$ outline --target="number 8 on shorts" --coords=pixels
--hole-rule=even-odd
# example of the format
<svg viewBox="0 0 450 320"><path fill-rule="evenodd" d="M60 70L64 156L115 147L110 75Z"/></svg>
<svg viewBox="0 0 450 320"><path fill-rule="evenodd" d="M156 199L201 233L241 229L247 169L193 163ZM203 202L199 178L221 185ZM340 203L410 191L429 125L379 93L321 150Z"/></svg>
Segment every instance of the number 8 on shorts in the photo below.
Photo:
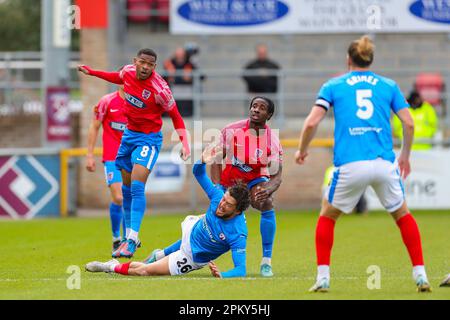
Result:
<svg viewBox="0 0 450 320"><path fill-rule="evenodd" d="M156 146L152 146L144 145L145 146L140 146L135 149L132 154L132 162L135 164L139 164L145 167L151 171L158 157L159 151L159 150Z"/></svg>

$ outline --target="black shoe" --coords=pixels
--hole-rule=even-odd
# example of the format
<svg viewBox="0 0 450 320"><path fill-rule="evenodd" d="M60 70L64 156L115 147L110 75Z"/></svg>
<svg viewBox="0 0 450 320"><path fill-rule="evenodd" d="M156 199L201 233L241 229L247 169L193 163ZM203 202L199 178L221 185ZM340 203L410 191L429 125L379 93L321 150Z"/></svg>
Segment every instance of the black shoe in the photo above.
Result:
<svg viewBox="0 0 450 320"><path fill-rule="evenodd" d="M120 246L122 244L122 240L117 240L113 242L112 247L112 252L116 251Z"/></svg>

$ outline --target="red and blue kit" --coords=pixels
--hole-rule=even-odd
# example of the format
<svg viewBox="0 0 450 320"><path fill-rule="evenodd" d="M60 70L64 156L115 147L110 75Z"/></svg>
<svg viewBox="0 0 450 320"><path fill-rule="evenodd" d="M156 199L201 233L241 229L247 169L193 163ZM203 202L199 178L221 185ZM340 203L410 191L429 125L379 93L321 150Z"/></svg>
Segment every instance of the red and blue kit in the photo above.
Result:
<svg viewBox="0 0 450 320"><path fill-rule="evenodd" d="M225 187L229 187L239 181L247 184L250 190L252 186L262 181L268 181L270 175L269 164L281 164L283 152L278 136L266 125L264 129L259 130L259 136L255 130L250 128L250 120L241 120L225 127L222 131L221 141L226 151L226 165L221 175L221 185Z"/></svg>
<svg viewBox="0 0 450 320"><path fill-rule="evenodd" d="M104 166L105 179L108 186L114 183L122 183L122 179L120 171L116 169L115 161L121 141L123 133L126 128L126 118L124 113L125 101L120 96L118 91L108 94L102 97L94 109L94 119L100 121L102 124L103 131L102 138L103 154L102 159Z"/></svg>
<svg viewBox="0 0 450 320"><path fill-rule="evenodd" d="M126 114L128 121L128 129L135 131L144 133L159 132L162 126L162 114L165 112L170 112L176 105L170 89L166 82L157 72L153 71L151 76L145 80L138 80L136 77L136 69L134 65L127 65L120 71L119 76L124 85L126 103Z"/></svg>
<svg viewBox="0 0 450 320"><path fill-rule="evenodd" d="M118 91L106 95L102 97L94 109L94 118L102 123L103 131L102 137L103 147L103 162L108 161L114 161L116 157L121 141L123 133L126 128L127 119L124 113L125 101L120 96Z"/></svg>
<svg viewBox="0 0 450 320"><path fill-rule="evenodd" d="M94 70L86 66L85 67L89 74L103 79L113 83L124 85L125 99L126 103L124 112L127 119L127 128L124 133L121 144L116 159L116 166L121 169L131 172L133 164L139 164L152 170L162 146L163 137L161 132L162 122L162 113L167 112L171 118L174 126L178 133L185 149L189 152L189 146L186 133L184 121L179 113L171 91L165 80L154 70L150 77L144 80L138 79L136 75L136 67L133 65L126 65L118 72L107 72Z"/></svg>

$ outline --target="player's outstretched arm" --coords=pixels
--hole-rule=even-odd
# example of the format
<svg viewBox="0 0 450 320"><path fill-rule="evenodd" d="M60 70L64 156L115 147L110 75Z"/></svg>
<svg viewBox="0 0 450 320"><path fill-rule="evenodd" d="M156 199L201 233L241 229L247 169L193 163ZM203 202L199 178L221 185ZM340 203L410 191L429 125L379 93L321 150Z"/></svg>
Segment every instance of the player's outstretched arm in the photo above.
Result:
<svg viewBox="0 0 450 320"><path fill-rule="evenodd" d="M168 113L172 120L173 125L178 135L183 146L183 148L181 152L181 158L185 161L189 158L191 153L190 149L188 133L186 129L184 121L178 110L176 103Z"/></svg>
<svg viewBox="0 0 450 320"><path fill-rule="evenodd" d="M206 163L214 163L216 158L222 157L221 148L223 147L212 145L208 145L203 152L201 160L196 162L193 167L193 173L200 185L208 196L209 200L213 198L217 191L217 190L211 180L208 176L206 172Z"/></svg>
<svg viewBox="0 0 450 320"><path fill-rule="evenodd" d="M232 249L232 256L233 262L235 267L232 269L221 273L221 277L223 278L244 277L246 276L246 253L245 249Z"/></svg>
<svg viewBox="0 0 450 320"><path fill-rule="evenodd" d="M396 113L402 123L403 129L403 139L401 152L398 161L401 176L405 179L410 173L411 169L409 160L412 146L414 137L414 121L408 108L403 108Z"/></svg>
<svg viewBox="0 0 450 320"><path fill-rule="evenodd" d="M107 72L99 70L95 70L86 65L79 65L77 70L84 74L97 77L112 83L119 84L123 84L123 80L120 76L120 72Z"/></svg>
<svg viewBox="0 0 450 320"><path fill-rule="evenodd" d="M296 151L295 155L295 159L298 164L304 164L305 160L308 155L308 149L310 144L316 133L318 126L325 116L326 115L326 111L323 107L315 105L308 116L305 121L301 134L299 144L299 150Z"/></svg>
<svg viewBox="0 0 450 320"><path fill-rule="evenodd" d="M211 178L214 184L220 184L221 180L221 176L223 169L223 159L225 159L227 154L227 145L229 145L227 142L227 128L226 128L222 130L221 135L221 139L219 144L217 144L217 149L221 144L222 146L222 152L221 157L216 157L214 163L211 164Z"/></svg>
<svg viewBox="0 0 450 320"><path fill-rule="evenodd" d="M200 161L198 161L194 164L193 169L193 173L198 182L207 195L209 199L212 199L215 193L215 189L214 185L208 176L206 172L206 164Z"/></svg>

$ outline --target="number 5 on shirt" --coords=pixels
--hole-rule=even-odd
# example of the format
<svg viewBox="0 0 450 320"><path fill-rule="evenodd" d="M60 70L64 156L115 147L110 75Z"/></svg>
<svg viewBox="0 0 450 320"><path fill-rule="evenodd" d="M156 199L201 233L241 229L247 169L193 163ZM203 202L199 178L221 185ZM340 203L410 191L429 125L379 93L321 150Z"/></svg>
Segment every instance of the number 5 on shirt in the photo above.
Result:
<svg viewBox="0 0 450 320"><path fill-rule="evenodd" d="M372 96L372 90L370 89L366 89L362 90L356 90L356 103L358 107L358 110L356 114L360 119L367 120L371 118L373 114L374 109L374 105L370 99Z"/></svg>

